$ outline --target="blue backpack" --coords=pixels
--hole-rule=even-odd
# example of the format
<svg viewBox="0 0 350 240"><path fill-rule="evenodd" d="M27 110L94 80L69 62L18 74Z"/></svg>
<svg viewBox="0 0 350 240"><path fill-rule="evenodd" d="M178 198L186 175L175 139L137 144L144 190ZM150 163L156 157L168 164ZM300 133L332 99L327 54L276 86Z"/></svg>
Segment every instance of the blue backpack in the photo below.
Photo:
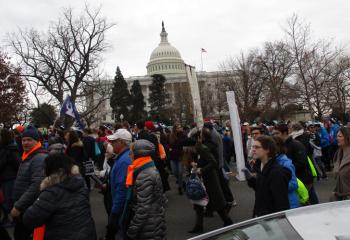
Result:
<svg viewBox="0 0 350 240"><path fill-rule="evenodd" d="M202 182L199 177L195 173L191 173L190 177L186 184L186 194L189 199L194 200L200 200L206 197L207 195L207 194Z"/></svg>

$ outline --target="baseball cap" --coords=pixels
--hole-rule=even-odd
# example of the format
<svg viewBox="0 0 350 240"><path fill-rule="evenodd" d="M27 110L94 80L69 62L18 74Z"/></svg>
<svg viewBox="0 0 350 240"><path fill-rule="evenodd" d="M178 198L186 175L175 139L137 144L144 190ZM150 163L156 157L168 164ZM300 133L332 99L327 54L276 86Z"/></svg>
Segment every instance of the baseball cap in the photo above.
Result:
<svg viewBox="0 0 350 240"><path fill-rule="evenodd" d="M130 132L128 130L124 129L119 129L112 135L107 136L107 138L109 141L113 141L119 139L125 140L126 141L130 141L131 143L132 139L132 136Z"/></svg>

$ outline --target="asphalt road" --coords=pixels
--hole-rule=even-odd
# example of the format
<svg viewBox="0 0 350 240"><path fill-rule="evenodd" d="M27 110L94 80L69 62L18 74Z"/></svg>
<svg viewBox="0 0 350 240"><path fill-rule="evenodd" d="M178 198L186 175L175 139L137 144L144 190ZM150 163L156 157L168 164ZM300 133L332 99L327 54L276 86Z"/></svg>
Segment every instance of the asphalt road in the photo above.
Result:
<svg viewBox="0 0 350 240"><path fill-rule="evenodd" d="M170 175L169 179L172 189L166 193L169 201L166 210L167 231L168 239L173 240L186 239L195 236L187 233L193 226L195 214L189 201L185 195L178 195L174 177ZM251 218L254 201L254 191L247 186L246 182L240 182L232 180L230 184L238 205L230 211L230 215L235 223ZM107 218L104 208L102 195L95 190L93 190L91 194L91 203L93 215L95 220L98 237L103 237L104 235ZM315 186L320 202L327 202L335 183L332 177L328 178L328 179L315 182ZM213 218L204 218L204 230L207 232L222 227L223 225L218 215L215 213Z"/></svg>

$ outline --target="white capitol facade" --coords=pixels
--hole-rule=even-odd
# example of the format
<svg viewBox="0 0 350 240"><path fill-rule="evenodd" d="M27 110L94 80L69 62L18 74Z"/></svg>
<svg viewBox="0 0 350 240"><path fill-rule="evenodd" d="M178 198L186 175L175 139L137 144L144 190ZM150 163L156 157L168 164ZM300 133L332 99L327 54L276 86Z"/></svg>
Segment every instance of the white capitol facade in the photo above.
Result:
<svg viewBox="0 0 350 240"><path fill-rule="evenodd" d="M162 74L166 79L165 86L171 98L174 110L174 114L173 118L184 120L181 118L186 118L186 120L190 120L192 111L192 106L185 68L185 63L181 56L180 52L168 42L168 35L162 22L162 30L160 34L161 40L159 44L152 52L147 67L147 75L143 76L132 76L124 79L128 82L129 89L135 80L139 80L146 104L146 110L149 110L149 105L148 101L149 93L149 86L152 82L152 74ZM223 80L227 80L223 72L197 72L197 78L199 83L203 112L203 117L214 117L218 118L218 115L227 115L227 111L221 108L226 106L226 100L223 104L221 100L219 109L216 108L214 103L219 101L223 98L224 90L220 91L217 85ZM94 124L114 123L116 120L112 113L112 109L108 98L101 106L96 116L97 122ZM111 90L113 86L113 80L107 80L106 84L110 85ZM93 96L95 102L97 96Z"/></svg>

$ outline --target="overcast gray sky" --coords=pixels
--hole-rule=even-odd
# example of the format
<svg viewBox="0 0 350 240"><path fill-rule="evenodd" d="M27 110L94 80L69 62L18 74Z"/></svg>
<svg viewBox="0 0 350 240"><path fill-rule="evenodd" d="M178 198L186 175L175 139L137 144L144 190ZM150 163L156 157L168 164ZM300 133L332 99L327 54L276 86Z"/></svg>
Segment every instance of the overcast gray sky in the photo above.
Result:
<svg viewBox="0 0 350 240"><path fill-rule="evenodd" d="M350 34L349 30L350 22L350 0L344 0L204 0L86 0L0 0L0 39L3 44L6 32L15 31L19 28L35 28L41 30L46 30L50 21L55 21L64 7L73 7L77 13L83 9L86 1L90 7L102 6L102 15L106 17L109 22L113 22L117 25L108 32L108 39L113 48L103 55L105 59L102 67L109 76L113 76L117 65L121 68L124 77L146 74L146 66L152 51L160 42L161 21L164 20L169 42L179 50L186 63L200 67L200 48L206 49L207 53L203 55L204 70L209 71L218 70L218 64L228 57L237 55L241 50L246 51L251 48L260 47L264 41L277 40L283 37L282 25L284 26L287 18L295 12L307 22L310 23L315 37L334 39L336 43L344 45L350 43Z"/></svg>

